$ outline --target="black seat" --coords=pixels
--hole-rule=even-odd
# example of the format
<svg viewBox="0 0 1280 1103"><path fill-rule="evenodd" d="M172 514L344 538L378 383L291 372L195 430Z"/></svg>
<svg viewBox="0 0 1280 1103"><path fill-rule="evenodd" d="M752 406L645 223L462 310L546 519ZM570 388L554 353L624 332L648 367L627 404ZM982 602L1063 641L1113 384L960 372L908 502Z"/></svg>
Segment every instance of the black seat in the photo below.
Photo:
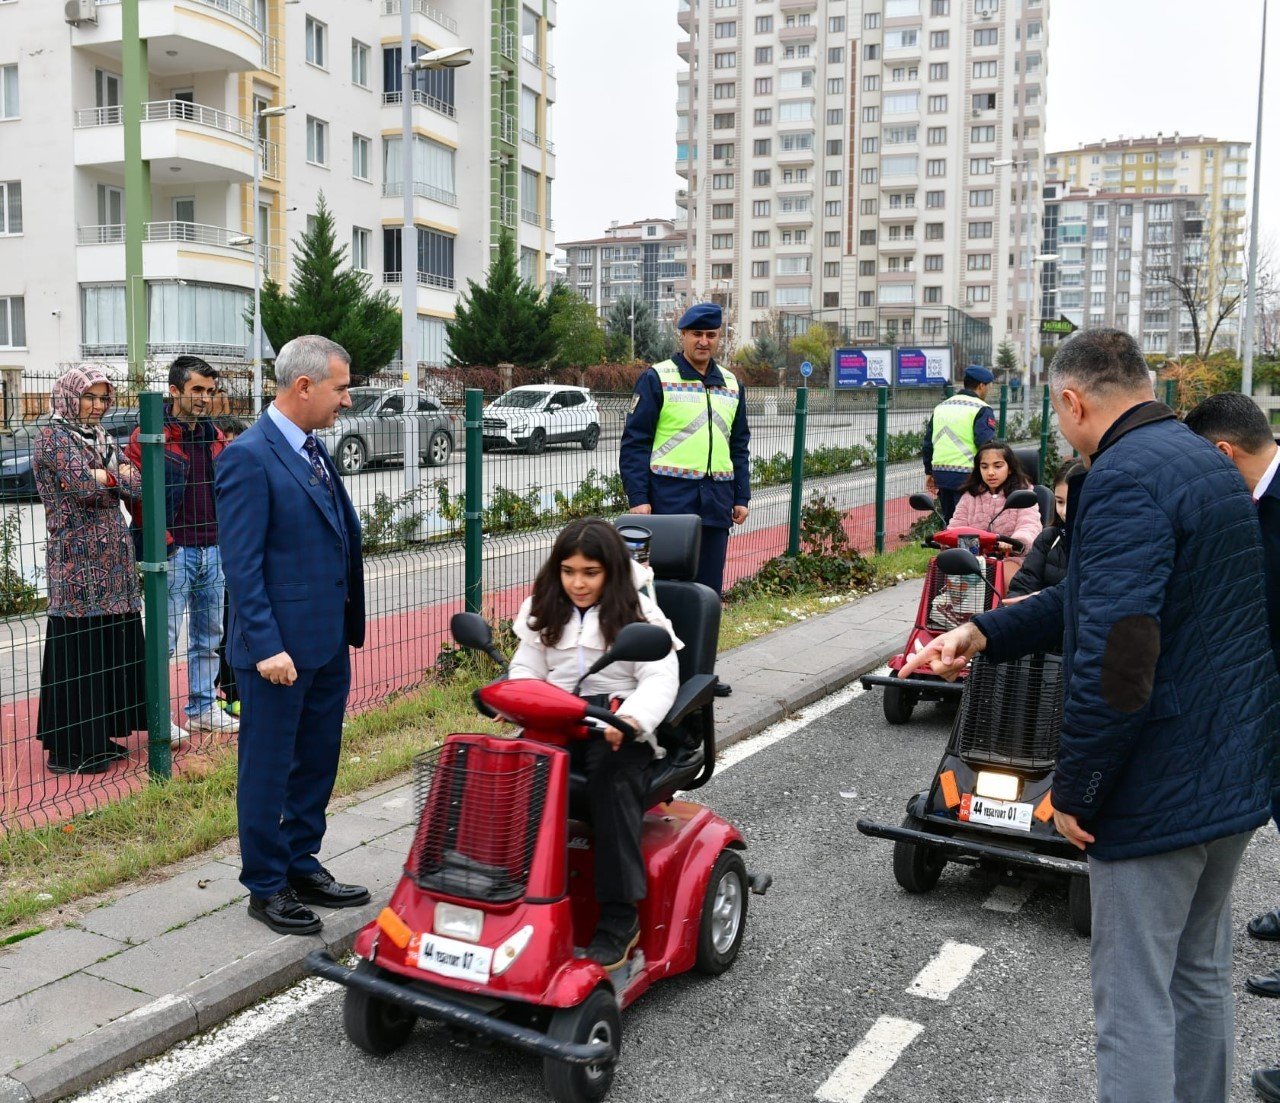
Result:
<svg viewBox="0 0 1280 1103"><path fill-rule="evenodd" d="M1020 446L1012 449L1023 471L1032 482L1039 506L1042 524L1046 526L1053 524L1056 513L1056 504L1052 489L1040 483L1040 455L1038 446Z"/></svg>
<svg viewBox="0 0 1280 1103"><path fill-rule="evenodd" d="M714 691L718 680L714 674L722 603L713 589L694 581L700 551L701 517L692 515L626 515L616 520L615 525L648 529L652 535L649 564L655 575L654 589L658 605L670 620L683 648L677 653L681 684L674 704L655 735L667 754L650 765L645 808L671 800L676 791L696 789L710 779L715 766ZM570 810L575 819L588 819L585 775L573 770L570 775Z"/></svg>

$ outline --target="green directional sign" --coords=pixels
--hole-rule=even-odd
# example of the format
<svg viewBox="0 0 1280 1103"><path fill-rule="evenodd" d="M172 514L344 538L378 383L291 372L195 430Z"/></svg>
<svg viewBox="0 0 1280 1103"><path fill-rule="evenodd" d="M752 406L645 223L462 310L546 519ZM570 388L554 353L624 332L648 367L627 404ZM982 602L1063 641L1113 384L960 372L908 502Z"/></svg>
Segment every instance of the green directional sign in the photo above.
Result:
<svg viewBox="0 0 1280 1103"><path fill-rule="evenodd" d="M1058 319L1042 319L1039 326L1041 333L1068 335L1076 331L1078 327L1064 316L1060 315Z"/></svg>

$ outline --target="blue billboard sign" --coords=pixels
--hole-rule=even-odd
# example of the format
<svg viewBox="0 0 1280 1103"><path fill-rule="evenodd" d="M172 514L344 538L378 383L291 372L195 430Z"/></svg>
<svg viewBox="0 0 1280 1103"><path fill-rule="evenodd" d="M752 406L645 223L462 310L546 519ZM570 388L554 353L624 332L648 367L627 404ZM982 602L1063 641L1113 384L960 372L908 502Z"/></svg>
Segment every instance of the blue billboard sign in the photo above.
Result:
<svg viewBox="0 0 1280 1103"><path fill-rule="evenodd" d="M940 387L951 381L952 372L952 355L949 346L919 348L903 347L896 349L896 362L895 379L896 385L906 387Z"/></svg>
<svg viewBox="0 0 1280 1103"><path fill-rule="evenodd" d="M868 386L888 386L891 381L892 359L893 350L889 348L871 347L838 349L833 351L833 379L836 388L852 388Z"/></svg>

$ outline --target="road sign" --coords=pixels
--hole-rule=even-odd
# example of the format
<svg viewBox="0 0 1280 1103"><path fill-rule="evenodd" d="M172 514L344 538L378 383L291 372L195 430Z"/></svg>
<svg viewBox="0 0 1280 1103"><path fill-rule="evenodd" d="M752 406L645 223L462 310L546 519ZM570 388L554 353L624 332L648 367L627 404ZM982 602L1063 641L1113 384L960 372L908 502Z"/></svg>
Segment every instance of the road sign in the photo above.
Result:
<svg viewBox="0 0 1280 1103"><path fill-rule="evenodd" d="M1041 333L1068 335L1076 331L1078 327L1063 315L1060 315L1058 319L1042 319L1039 326Z"/></svg>
<svg viewBox="0 0 1280 1103"><path fill-rule="evenodd" d="M801 375L807 378L812 375L813 369L812 363L806 360L801 363L800 370Z"/></svg>

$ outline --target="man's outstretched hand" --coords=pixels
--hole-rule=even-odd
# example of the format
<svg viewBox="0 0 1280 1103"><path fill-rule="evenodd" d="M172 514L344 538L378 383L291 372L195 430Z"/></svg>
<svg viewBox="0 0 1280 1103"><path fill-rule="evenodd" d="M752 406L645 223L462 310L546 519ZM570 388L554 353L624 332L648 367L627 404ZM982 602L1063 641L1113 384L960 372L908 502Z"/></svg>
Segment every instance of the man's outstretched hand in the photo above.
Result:
<svg viewBox="0 0 1280 1103"><path fill-rule="evenodd" d="M967 665L971 658L986 648L987 639L972 623L966 623L937 637L927 646L909 657L897 676L903 679L927 664L928 671L949 681L954 680Z"/></svg>

